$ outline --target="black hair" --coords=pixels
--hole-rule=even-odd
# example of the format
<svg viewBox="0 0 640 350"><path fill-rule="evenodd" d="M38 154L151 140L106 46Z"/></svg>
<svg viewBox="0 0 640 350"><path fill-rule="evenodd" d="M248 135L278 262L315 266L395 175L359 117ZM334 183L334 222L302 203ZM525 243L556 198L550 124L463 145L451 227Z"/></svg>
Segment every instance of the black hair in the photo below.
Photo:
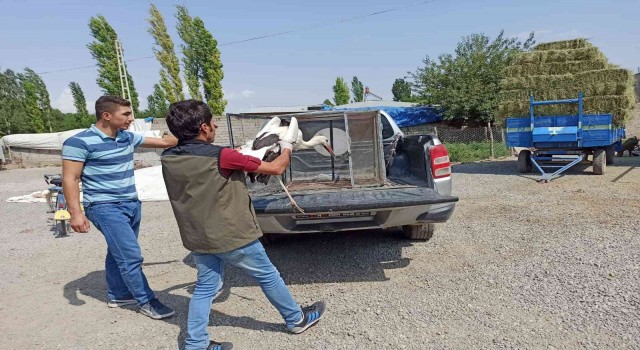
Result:
<svg viewBox="0 0 640 350"><path fill-rule="evenodd" d="M100 97L95 104L96 116L97 120L101 119L103 113L111 113L111 114L115 113L120 106L131 107L131 103L127 100L120 97L116 96L105 95Z"/></svg>
<svg viewBox="0 0 640 350"><path fill-rule="evenodd" d="M210 124L213 117L208 105L201 101L191 99L182 101L171 103L166 118L166 122L169 129L172 134L181 141L185 141L194 139L199 135L200 127L203 123Z"/></svg>

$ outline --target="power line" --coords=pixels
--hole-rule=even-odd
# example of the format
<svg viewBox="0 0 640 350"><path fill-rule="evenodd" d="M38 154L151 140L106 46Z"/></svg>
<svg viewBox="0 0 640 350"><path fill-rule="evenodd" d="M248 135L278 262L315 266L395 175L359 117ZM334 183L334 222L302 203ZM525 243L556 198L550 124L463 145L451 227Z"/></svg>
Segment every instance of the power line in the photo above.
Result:
<svg viewBox="0 0 640 350"><path fill-rule="evenodd" d="M361 19L387 13L393 12L412 7L423 5L437 1L438 0L427 0L390 9L379 11L366 14L337 20L329 22L318 23L305 27L258 36L240 40L220 44L217 46L226 46L269 38L289 34L296 32L305 31L309 30ZM41 75L60 72L85 69L97 67L97 63L93 65L74 67L41 72L37 73ZM126 60L123 62L130 62L154 58L156 56L146 56ZM178 53L182 53L180 50Z"/></svg>

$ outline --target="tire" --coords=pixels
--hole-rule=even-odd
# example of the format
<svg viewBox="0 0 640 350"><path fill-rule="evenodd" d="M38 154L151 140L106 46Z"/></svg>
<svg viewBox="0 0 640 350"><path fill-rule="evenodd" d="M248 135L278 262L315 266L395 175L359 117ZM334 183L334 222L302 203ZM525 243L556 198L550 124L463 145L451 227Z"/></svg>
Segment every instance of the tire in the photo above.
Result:
<svg viewBox="0 0 640 350"><path fill-rule="evenodd" d="M593 173L597 175L604 175L606 167L607 162L606 161L606 153L604 149L596 149L594 152L592 165L593 167Z"/></svg>
<svg viewBox="0 0 640 350"><path fill-rule="evenodd" d="M61 220L56 223L56 230L57 234L56 237L64 237L68 235L68 224L66 220Z"/></svg>
<svg viewBox="0 0 640 350"><path fill-rule="evenodd" d="M615 149L614 145L610 145L605 148L606 161L606 165L613 165L615 161L614 162L615 156Z"/></svg>
<svg viewBox="0 0 640 350"><path fill-rule="evenodd" d="M518 171L521 173L527 173L531 172L532 168L531 153L531 151L527 150L521 150L518 156L518 161L517 165L518 167Z"/></svg>
<svg viewBox="0 0 640 350"><path fill-rule="evenodd" d="M402 227L405 238L413 240L417 240L426 241L432 238L435 230L435 225L432 223L425 223L427 224L403 225Z"/></svg>

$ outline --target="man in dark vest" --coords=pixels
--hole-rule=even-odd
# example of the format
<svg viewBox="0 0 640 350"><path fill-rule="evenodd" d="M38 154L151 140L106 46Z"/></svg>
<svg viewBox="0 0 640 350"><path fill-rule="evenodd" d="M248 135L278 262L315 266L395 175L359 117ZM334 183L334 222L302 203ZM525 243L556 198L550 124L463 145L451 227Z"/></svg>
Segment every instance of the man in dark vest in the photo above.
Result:
<svg viewBox="0 0 640 350"><path fill-rule="evenodd" d="M166 119L170 132L179 139L178 145L164 151L161 158L163 175L169 197L178 225L183 245L191 251L197 268L197 282L189 307L186 342L185 350L201 349L222 350L232 349L231 343L218 343L210 340L207 331L212 300L222 285L223 268L225 263L237 266L256 279L267 298L280 313L289 331L296 334L304 331L317 322L324 315L325 302L319 301L303 309L296 303L277 270L271 262L258 238L262 236L245 182L245 172L253 172L271 175L282 175L289 164L292 147L291 143L280 141L281 155L271 162L264 162L257 158L244 155L233 149L212 145L215 138L217 125L213 122L210 110L206 103L194 100L171 103Z"/></svg>

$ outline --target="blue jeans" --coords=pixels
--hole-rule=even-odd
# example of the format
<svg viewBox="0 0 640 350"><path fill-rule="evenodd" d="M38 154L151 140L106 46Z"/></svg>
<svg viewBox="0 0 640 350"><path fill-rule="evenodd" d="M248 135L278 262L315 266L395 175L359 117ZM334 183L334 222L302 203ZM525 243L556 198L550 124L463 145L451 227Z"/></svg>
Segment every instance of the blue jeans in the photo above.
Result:
<svg viewBox="0 0 640 350"><path fill-rule="evenodd" d="M213 298L219 289L222 281L224 264L228 263L242 269L251 276L256 279L267 298L280 313L288 327L292 327L302 319L303 315L300 307L293 298L281 277L278 271L269 259L262 244L257 240L245 246L225 253L209 254L192 253L197 269L197 277L196 286L189 305L186 343L185 350L206 349L209 343L209 337L207 329L209 322L209 317Z"/></svg>
<svg viewBox="0 0 640 350"><path fill-rule="evenodd" d="M110 300L115 299L126 299L135 298L139 306L143 305L156 297L150 288L142 269L143 259L138 241L138 237L141 218L141 201L130 201L107 203L98 203L85 206L86 216L103 235L107 244L107 253L105 261L105 271L107 286L107 296Z"/></svg>

